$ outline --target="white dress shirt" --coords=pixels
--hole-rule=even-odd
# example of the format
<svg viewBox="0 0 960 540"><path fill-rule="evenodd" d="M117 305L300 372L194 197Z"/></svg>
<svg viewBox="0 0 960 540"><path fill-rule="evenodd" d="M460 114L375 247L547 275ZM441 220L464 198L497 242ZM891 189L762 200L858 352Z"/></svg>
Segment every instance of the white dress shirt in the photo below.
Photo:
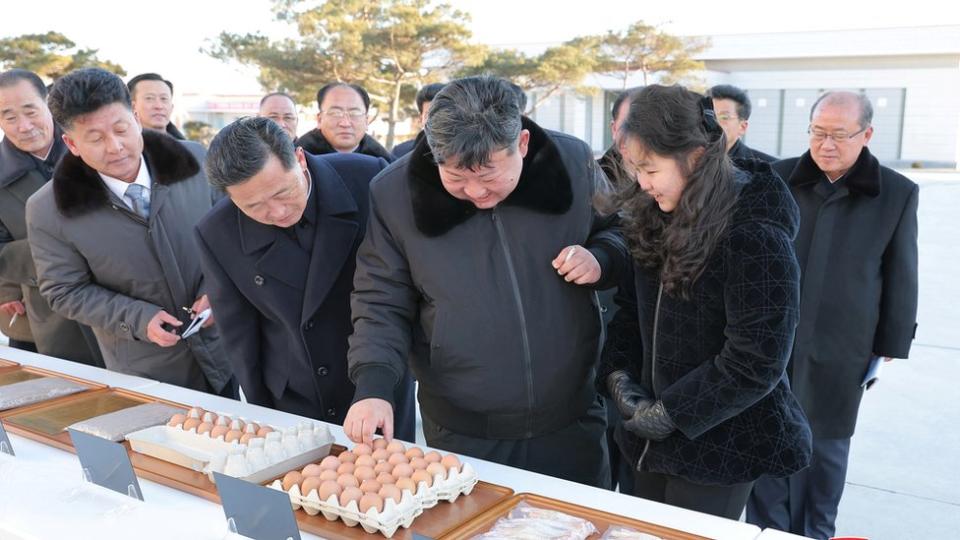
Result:
<svg viewBox="0 0 960 540"><path fill-rule="evenodd" d="M131 198L126 195L126 191L130 183L99 173L98 173L107 187L123 201L132 210L134 210L133 202ZM143 156L141 155L140 165L138 175L133 183L139 184L145 188L144 191L148 198L151 192L152 180L149 173Z"/></svg>

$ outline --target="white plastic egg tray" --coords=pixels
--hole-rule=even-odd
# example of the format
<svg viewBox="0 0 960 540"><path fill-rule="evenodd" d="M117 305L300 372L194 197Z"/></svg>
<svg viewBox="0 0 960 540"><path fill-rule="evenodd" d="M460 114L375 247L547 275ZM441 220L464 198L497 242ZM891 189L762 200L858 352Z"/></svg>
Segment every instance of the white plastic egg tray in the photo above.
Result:
<svg viewBox="0 0 960 540"><path fill-rule="evenodd" d="M340 506L337 495L332 495L325 501L320 499L315 488L307 494L302 494L298 485L294 484L287 492L294 510L302 509L309 515L322 514L327 520L332 521L339 519L351 527L359 525L367 532L372 534L378 532L388 538L392 537L400 527L409 528L415 519L425 510L436 506L439 501L454 502L461 495L469 495L478 481L478 475L469 463L464 463L459 471L453 468L449 469L447 479L435 474L433 485L428 487L425 481L418 483L416 495L404 489L399 503L389 498L385 500L382 513L374 507L362 514L356 501L351 501L345 506ZM281 479L276 479L269 487L284 492Z"/></svg>
<svg viewBox="0 0 960 540"><path fill-rule="evenodd" d="M304 466L328 455L334 439L328 428L324 424L303 422L297 426L284 428L270 427L274 430L263 437L252 438L243 445L238 441L225 442L223 435L213 439L207 434L198 434L195 428L183 431L182 426L156 426L128 434L126 438L134 451L205 473L213 481L213 471L255 483L263 483L287 471Z"/></svg>

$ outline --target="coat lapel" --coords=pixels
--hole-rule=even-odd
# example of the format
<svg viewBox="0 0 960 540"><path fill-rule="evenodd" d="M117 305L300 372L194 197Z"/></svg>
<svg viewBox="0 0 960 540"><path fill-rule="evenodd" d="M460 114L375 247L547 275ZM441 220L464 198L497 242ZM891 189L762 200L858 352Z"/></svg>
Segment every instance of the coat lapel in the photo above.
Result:
<svg viewBox="0 0 960 540"><path fill-rule="evenodd" d="M345 263L352 252L360 227L356 220L357 204L337 172L328 164L320 160L310 160L308 164L317 196L317 213L316 230L306 283L302 315L302 320L308 319L319 309L330 290L339 277Z"/></svg>
<svg viewBox="0 0 960 540"><path fill-rule="evenodd" d="M237 209L239 216L240 237L244 253L253 256L262 251L254 264L257 270L286 284L298 290L303 291L309 259L307 255L276 227L262 224L251 219Z"/></svg>

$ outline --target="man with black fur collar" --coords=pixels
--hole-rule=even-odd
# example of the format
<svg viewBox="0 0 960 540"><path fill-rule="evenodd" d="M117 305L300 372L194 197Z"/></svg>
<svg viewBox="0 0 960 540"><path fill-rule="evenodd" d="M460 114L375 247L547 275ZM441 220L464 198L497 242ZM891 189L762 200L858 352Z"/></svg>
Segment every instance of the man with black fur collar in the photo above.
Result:
<svg viewBox="0 0 960 540"><path fill-rule="evenodd" d="M54 171L53 180L35 193L27 203L28 237L37 269L40 292L56 312L94 328L108 369L232 397L236 389L211 317L197 334L183 338L178 333L194 315L209 308L192 228L211 207L210 188L201 169L203 148L195 143L177 141L166 134L142 130L133 115L128 90L119 77L96 67L73 71L56 82L47 101L54 118L63 128L68 151Z"/></svg>
<svg viewBox="0 0 960 540"><path fill-rule="evenodd" d="M390 438L393 421L392 393L408 362L418 381L424 432L428 445L603 488L610 484L603 406L591 381L601 346L602 324L594 290L610 287L628 261L625 244L610 218L603 218L592 208L593 195L606 181L582 140L544 130L522 115L508 82L485 76L452 81L434 98L423 137L408 160L400 160L376 178L371 187L370 226L358 254L352 306L354 325L348 356L350 375L358 390L343 427L353 441L369 441L378 427Z"/></svg>

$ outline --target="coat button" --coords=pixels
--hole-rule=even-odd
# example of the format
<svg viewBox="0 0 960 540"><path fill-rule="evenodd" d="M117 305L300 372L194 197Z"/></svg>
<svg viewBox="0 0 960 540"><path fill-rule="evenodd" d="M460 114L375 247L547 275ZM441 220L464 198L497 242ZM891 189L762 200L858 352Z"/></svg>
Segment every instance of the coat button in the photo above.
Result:
<svg viewBox="0 0 960 540"><path fill-rule="evenodd" d="M336 415L336 409L332 408L329 408L326 412L328 417L335 417Z"/></svg>
<svg viewBox="0 0 960 540"><path fill-rule="evenodd" d="M304 323L303 328L305 330L311 330L314 326L314 321L311 317L311 319L309 319Z"/></svg>
<svg viewBox="0 0 960 540"><path fill-rule="evenodd" d="M264 283L264 278L260 275L256 275L254 278L254 284L258 286L262 286Z"/></svg>
<svg viewBox="0 0 960 540"><path fill-rule="evenodd" d="M318 376L324 377L328 375L329 371L327 367L325 366L320 366L316 371Z"/></svg>
<svg viewBox="0 0 960 540"><path fill-rule="evenodd" d="M123 332L127 332L128 330L128 326L125 322L121 322L119 325L120 330Z"/></svg>

